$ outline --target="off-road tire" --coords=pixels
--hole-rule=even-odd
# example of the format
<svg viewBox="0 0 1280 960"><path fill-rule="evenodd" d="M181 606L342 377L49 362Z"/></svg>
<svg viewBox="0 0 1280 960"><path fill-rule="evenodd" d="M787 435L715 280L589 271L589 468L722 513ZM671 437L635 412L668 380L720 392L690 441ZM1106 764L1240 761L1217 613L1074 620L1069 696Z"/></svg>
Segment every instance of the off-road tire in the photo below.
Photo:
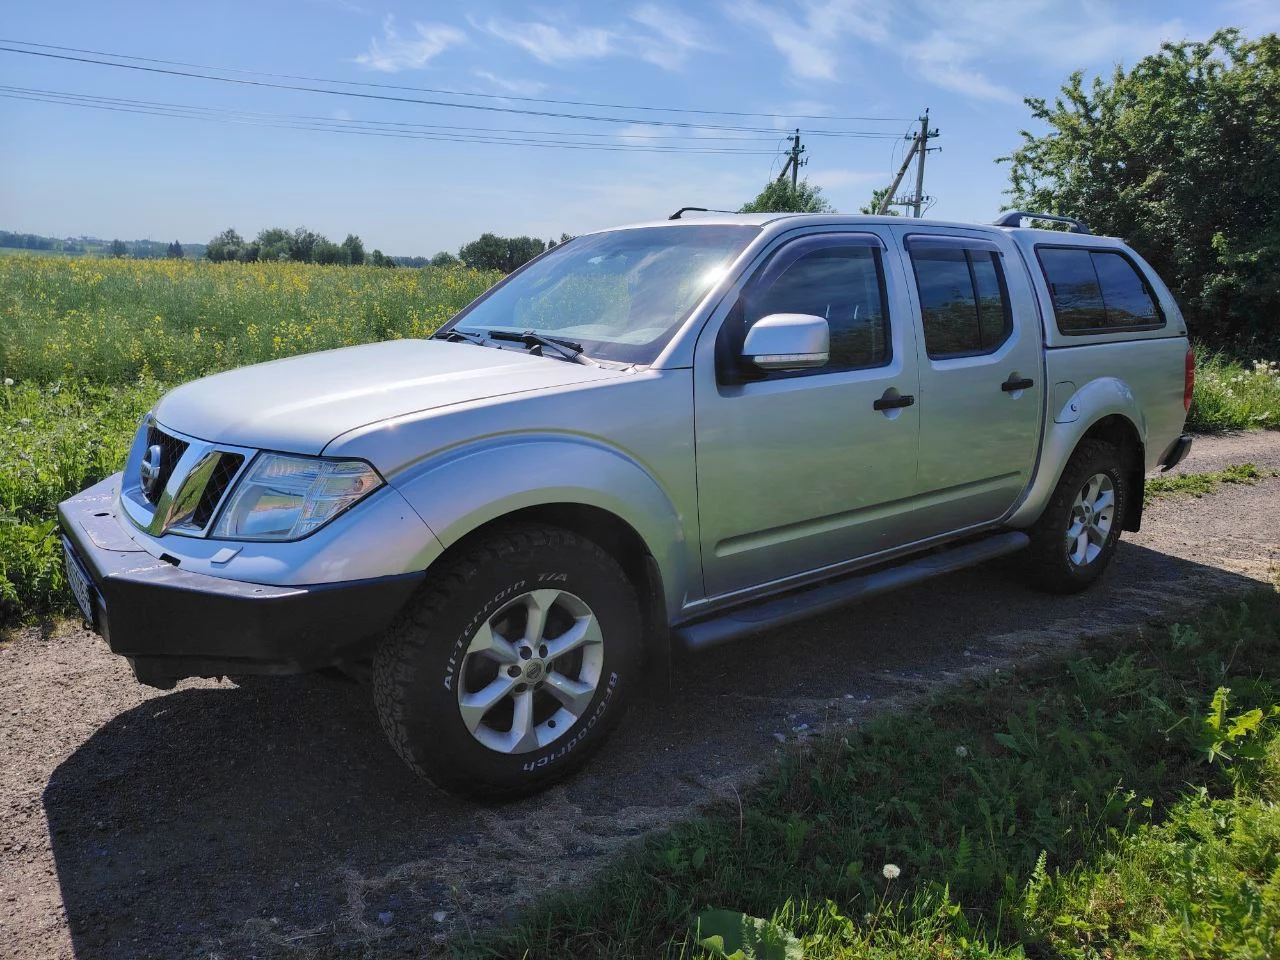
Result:
<svg viewBox="0 0 1280 960"><path fill-rule="evenodd" d="M459 554L429 571L427 580L383 636L373 662L373 698L381 724L393 748L417 774L446 792L496 801L535 793L575 772L603 742L623 713L633 687L640 681L643 621L634 589L616 560L594 542L562 528L542 525L518 525L497 530L464 547ZM464 723L458 700L467 648L476 630L523 591L553 587L580 598L595 616L602 636L603 661L593 699L577 720L553 741L531 752L503 753L481 744Z"/></svg>
<svg viewBox="0 0 1280 960"><path fill-rule="evenodd" d="M1031 538L1025 570L1028 579L1034 586L1050 592L1068 594L1084 590L1101 576L1114 555L1129 504L1129 485L1121 451L1112 444L1097 440L1084 440L1074 451L1043 513L1027 532ZM1085 563L1073 563L1066 542L1067 532L1073 521L1073 505L1088 481L1099 474L1106 475L1114 492L1115 504L1112 519L1098 555Z"/></svg>

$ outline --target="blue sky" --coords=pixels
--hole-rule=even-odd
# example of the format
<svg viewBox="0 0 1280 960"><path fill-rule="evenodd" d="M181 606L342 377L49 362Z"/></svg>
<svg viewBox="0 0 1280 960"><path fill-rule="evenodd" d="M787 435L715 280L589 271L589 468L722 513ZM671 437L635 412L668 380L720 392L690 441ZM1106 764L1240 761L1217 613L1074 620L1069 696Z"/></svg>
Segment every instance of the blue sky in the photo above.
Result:
<svg viewBox="0 0 1280 960"><path fill-rule="evenodd" d="M682 205L735 208L754 196L780 165L785 134L799 125L810 163L803 171L841 211L854 211L890 178L906 144L900 138L926 106L941 134L927 164L926 193L936 198L930 216L989 221L1000 205L1008 173L992 161L1016 146L1030 119L1022 96L1051 97L1071 70L1102 74L1156 50L1163 39L1204 38L1219 26L1238 25L1250 36L1280 30L1280 0L821 0L690 2L407 3L396 0L304 0L30 3L2 0L2 39L217 67L220 77L373 95L357 97L207 80L0 51L0 86L102 98L111 111L0 96L0 228L50 234L202 241L229 225L250 236L266 226L304 224L337 240L354 231L370 247L405 256L452 249L486 231L547 237L662 216ZM553 140L624 148L607 151L423 139L421 135ZM512 113L507 109L608 116L616 123ZM740 116L623 110L618 105L748 113ZM376 99L385 96L484 105L483 110ZM871 132L887 137L823 137L823 130ZM610 104L606 108L551 104L517 97ZM643 118L696 124L677 127L642 125ZM263 74L317 78L337 84L274 79Z"/></svg>

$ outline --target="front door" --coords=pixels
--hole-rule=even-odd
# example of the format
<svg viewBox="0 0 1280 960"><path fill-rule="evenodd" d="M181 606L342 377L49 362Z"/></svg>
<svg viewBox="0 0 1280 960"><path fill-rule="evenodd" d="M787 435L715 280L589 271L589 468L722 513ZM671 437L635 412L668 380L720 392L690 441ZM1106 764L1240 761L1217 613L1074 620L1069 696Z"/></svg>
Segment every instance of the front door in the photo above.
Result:
<svg viewBox="0 0 1280 960"><path fill-rule="evenodd" d="M920 407L913 401L918 389L916 346L900 270L886 270L883 241L872 232L806 235L779 246L703 331L695 356L695 428L701 545L707 595L712 597L795 576L898 546L911 539L904 505L914 491ZM744 366L740 351L747 329L760 318L775 313L799 313L827 318L832 349L827 366L805 371L767 373Z"/></svg>

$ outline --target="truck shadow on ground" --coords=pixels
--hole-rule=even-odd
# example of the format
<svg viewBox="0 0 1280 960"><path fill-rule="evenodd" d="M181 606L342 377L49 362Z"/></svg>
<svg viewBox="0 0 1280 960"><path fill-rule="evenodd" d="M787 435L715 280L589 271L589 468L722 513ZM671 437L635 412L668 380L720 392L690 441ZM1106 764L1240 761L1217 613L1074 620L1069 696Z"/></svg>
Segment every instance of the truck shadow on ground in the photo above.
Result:
<svg viewBox="0 0 1280 960"><path fill-rule="evenodd" d="M103 726L56 769L43 795L73 949L81 957L350 955L418 953L443 934L510 918L529 896L584 874L643 831L686 815L768 759L796 729L854 721L975 670L1062 648L1084 635L1184 613L1220 594L1258 586L1250 578L1122 542L1116 565L1104 581L1083 597L1052 597L1027 590L1009 575L1017 561L955 575L678 662L669 698L641 700L597 761L570 783L541 796L500 807L484 807L434 794L418 782L385 744L365 687L318 677L283 678L176 691L147 701Z"/></svg>

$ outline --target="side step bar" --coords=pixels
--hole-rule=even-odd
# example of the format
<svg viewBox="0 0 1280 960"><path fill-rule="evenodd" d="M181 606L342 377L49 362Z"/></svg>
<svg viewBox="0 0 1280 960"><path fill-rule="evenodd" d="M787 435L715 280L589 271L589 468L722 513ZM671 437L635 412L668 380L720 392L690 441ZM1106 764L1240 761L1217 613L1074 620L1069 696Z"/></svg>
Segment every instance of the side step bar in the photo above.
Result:
<svg viewBox="0 0 1280 960"><path fill-rule="evenodd" d="M687 650L695 651L772 629L864 599L975 565L1025 548L1031 542L1025 532L1009 531L948 549L924 555L900 564L822 584L736 609L719 616L678 626L673 629L673 639Z"/></svg>

